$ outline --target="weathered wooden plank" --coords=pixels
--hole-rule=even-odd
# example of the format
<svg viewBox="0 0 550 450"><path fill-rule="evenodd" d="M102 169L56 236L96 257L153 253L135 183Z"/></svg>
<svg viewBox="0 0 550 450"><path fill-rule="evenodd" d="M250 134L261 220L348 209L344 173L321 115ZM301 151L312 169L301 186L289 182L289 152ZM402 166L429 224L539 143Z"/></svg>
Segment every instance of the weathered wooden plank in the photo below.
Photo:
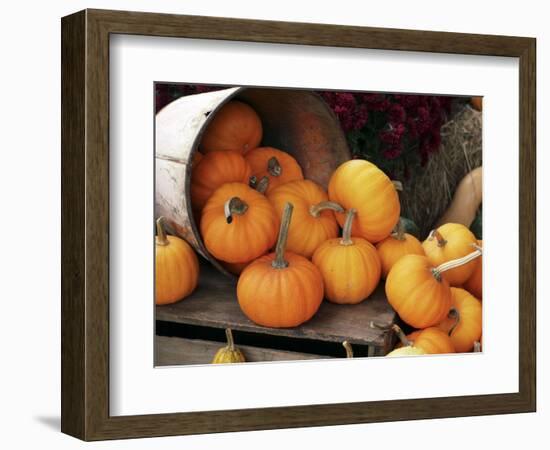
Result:
<svg viewBox="0 0 550 450"><path fill-rule="evenodd" d="M209 265L201 265L201 274L198 287L192 295L179 303L156 307L156 320L221 328L229 327L236 330L305 339L312 339L333 342L341 342L345 340L355 344L385 347L387 340L387 332L370 328L368 323L372 320L384 325L391 325L396 319L395 312L388 303L381 284L369 299L357 305L337 305L324 301L316 315L308 322L296 328L286 329L266 328L255 324L242 313L236 298L235 280L220 275Z"/></svg>
<svg viewBox="0 0 550 450"><path fill-rule="evenodd" d="M210 364L216 352L225 345L224 343L194 339L189 339L173 337L155 336L155 365L161 366L172 365L206 364ZM248 346L238 345L238 347L243 353L247 362L289 361L296 360L329 359L329 356L322 356L310 354Z"/></svg>

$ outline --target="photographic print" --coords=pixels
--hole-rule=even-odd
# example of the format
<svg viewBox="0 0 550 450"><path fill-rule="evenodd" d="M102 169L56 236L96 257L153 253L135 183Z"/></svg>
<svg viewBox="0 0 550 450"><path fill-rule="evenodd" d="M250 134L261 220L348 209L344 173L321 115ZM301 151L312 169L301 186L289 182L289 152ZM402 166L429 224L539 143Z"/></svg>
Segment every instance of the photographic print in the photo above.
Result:
<svg viewBox="0 0 550 450"><path fill-rule="evenodd" d="M149 13L125 11L85 10L62 18L62 187L61 430L84 441L531 412L536 411L536 182L536 42L534 38Z"/></svg>
<svg viewBox="0 0 550 450"><path fill-rule="evenodd" d="M482 351L482 98L424 94L356 92L171 83L155 83L155 362L156 366L283 361L355 357L406 356Z"/></svg>

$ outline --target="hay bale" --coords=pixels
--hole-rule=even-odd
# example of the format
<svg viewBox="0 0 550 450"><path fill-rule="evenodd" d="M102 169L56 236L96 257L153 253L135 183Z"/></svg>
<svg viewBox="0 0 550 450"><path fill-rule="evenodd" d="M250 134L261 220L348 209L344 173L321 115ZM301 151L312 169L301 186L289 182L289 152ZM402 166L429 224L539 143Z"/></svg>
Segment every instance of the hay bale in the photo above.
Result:
<svg viewBox="0 0 550 450"><path fill-rule="evenodd" d="M438 153L432 155L424 169L415 173L404 185L404 190L401 195L402 215L411 219L418 225L422 238L425 238L449 205L457 185L465 175L473 169L482 165L482 114L466 105L449 121L441 127L442 144Z"/></svg>

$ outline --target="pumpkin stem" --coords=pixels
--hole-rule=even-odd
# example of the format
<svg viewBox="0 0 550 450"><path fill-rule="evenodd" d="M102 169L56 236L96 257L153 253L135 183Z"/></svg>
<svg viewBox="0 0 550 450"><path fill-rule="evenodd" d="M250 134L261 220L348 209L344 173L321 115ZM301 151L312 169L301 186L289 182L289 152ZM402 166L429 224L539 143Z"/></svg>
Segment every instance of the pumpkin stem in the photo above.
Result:
<svg viewBox="0 0 550 450"><path fill-rule="evenodd" d="M403 346L410 347L414 345L413 341L409 340L403 331L397 324L393 324L391 327L392 331L396 334Z"/></svg>
<svg viewBox="0 0 550 450"><path fill-rule="evenodd" d="M351 235L353 220L356 213L356 209L352 208L348 210L346 218L343 229L342 238L340 241L340 245L353 245L353 240L351 239Z"/></svg>
<svg viewBox="0 0 550 450"><path fill-rule="evenodd" d="M369 327L377 329L387 331L392 330L396 334L403 346L413 346L415 342L409 340L401 328L397 324L387 325L383 325L373 321L370 321Z"/></svg>
<svg viewBox="0 0 550 450"><path fill-rule="evenodd" d="M276 269L283 269L288 267L288 262L284 259L284 255L288 234L288 230L293 210L293 205L288 202L285 205L282 218L275 252L276 256L272 263L272 267Z"/></svg>
<svg viewBox="0 0 550 450"><path fill-rule="evenodd" d="M434 240L432 239L436 238L438 242L438 247L442 247L446 245L447 243L447 239L446 241L437 229L435 229L431 231L428 237L429 240Z"/></svg>
<svg viewBox="0 0 550 450"><path fill-rule="evenodd" d="M268 172L271 176L278 177L282 174L283 170L281 165L276 157L273 157L268 160L267 167Z"/></svg>
<svg viewBox="0 0 550 450"><path fill-rule="evenodd" d="M330 201L323 201L315 205L311 205L309 211L313 217L318 218L323 210L329 209L336 212L342 213L345 211L343 207L337 203Z"/></svg>
<svg viewBox="0 0 550 450"><path fill-rule="evenodd" d="M224 212L227 223L231 224L233 220L233 215L241 215L245 214L248 208L248 204L246 203L238 197L232 197L225 202L224 207Z"/></svg>
<svg viewBox="0 0 550 450"><path fill-rule="evenodd" d="M393 184L395 189L398 191L402 192L403 190L403 186L402 182L401 182L397 180L391 180L392 184Z"/></svg>
<svg viewBox="0 0 550 450"><path fill-rule="evenodd" d="M475 341L474 343L473 350L474 353L478 353L482 351L481 348L481 343L479 341Z"/></svg>
<svg viewBox="0 0 550 450"><path fill-rule="evenodd" d="M230 328L226 328L225 331L227 342L227 347L230 351L234 351L235 350L234 341L231 329Z"/></svg>
<svg viewBox="0 0 550 450"><path fill-rule="evenodd" d="M259 180L254 175L249 178L249 186L259 192L263 194L265 193L268 187L269 183L269 179L266 175Z"/></svg>
<svg viewBox="0 0 550 450"><path fill-rule="evenodd" d="M432 272L437 281L441 281L441 274L444 272L452 269L466 264L473 260L482 255L482 249L478 247L475 251L461 258L456 259L448 261L434 268L432 268Z"/></svg>
<svg viewBox="0 0 550 450"><path fill-rule="evenodd" d="M263 176L258 182L256 186L256 190L260 193L264 194L266 192L269 185L269 179L267 176Z"/></svg>
<svg viewBox="0 0 550 450"><path fill-rule="evenodd" d="M344 341L342 344L345 349L347 358L352 358L354 357L353 350L351 345L348 341Z"/></svg>
<svg viewBox="0 0 550 450"><path fill-rule="evenodd" d="M452 307L449 312L448 314L448 318L453 319L455 320L454 324L451 327L448 332L448 336L450 337L458 325L460 321L460 314L458 310L456 308Z"/></svg>
<svg viewBox="0 0 550 450"><path fill-rule="evenodd" d="M161 246L165 246L169 244L164 228L164 220L165 220L163 216L162 216L157 219L156 224L157 235L156 240L156 244Z"/></svg>
<svg viewBox="0 0 550 450"><path fill-rule="evenodd" d="M401 217L400 217L391 235L394 238L400 241L404 241L405 239L405 227Z"/></svg>

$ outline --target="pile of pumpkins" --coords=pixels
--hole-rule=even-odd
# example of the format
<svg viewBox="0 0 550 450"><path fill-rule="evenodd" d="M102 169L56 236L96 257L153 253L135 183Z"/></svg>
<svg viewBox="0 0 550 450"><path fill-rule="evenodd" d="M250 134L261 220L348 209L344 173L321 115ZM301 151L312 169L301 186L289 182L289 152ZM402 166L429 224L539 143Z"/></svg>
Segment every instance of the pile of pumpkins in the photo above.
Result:
<svg viewBox="0 0 550 450"><path fill-rule="evenodd" d="M354 159L341 164L331 175L327 191L313 181L304 179L301 167L291 155L279 149L259 146L262 139L262 123L256 112L247 104L234 100L225 104L208 125L193 163L190 192L193 212L206 248L227 270L238 276L237 297L241 310L252 322L267 327L296 327L312 318L318 310L324 298L336 304L356 304L367 300L383 278L388 301L403 321L418 330L408 336L395 329L403 344L387 356L471 351L481 338L481 245L467 227L461 224L447 223L434 230L422 243L414 236L405 232L400 216L400 203L396 185L375 165L365 160ZM156 304L167 304L187 297L197 286L199 268L196 254L184 240L165 234L161 217L157 220L156 271Z"/></svg>

